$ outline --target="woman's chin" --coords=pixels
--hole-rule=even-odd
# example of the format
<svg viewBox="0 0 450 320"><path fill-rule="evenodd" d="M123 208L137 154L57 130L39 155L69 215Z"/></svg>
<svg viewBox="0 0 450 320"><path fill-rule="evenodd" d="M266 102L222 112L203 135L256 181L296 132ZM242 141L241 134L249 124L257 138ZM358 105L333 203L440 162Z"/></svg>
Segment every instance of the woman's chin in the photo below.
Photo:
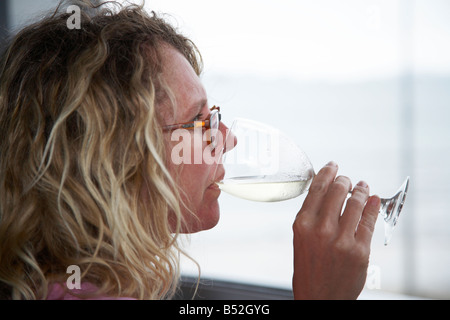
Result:
<svg viewBox="0 0 450 320"><path fill-rule="evenodd" d="M185 226L181 228L180 233L197 233L197 232L209 230L215 227L218 223L220 219L220 210L219 205L217 200L210 204L211 205L201 207L196 214L197 216L195 217L190 213L185 214L184 217L186 217L187 222Z"/></svg>

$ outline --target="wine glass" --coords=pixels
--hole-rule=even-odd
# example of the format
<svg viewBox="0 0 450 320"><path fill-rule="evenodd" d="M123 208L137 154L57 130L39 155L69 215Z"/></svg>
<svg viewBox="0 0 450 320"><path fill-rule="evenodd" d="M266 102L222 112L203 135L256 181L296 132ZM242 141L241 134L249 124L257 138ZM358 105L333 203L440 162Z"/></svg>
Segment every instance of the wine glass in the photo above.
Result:
<svg viewBox="0 0 450 320"><path fill-rule="evenodd" d="M307 191L315 175L313 167L306 154L286 134L275 128L262 123L246 119L239 118L234 120L228 132L223 145L221 161L225 170L225 177L217 183L220 189L230 194L247 200L268 202L281 201L296 197ZM409 183L409 176L392 198L381 198L380 213L384 220L385 228L385 246L390 242L393 230L396 225L406 197Z"/></svg>

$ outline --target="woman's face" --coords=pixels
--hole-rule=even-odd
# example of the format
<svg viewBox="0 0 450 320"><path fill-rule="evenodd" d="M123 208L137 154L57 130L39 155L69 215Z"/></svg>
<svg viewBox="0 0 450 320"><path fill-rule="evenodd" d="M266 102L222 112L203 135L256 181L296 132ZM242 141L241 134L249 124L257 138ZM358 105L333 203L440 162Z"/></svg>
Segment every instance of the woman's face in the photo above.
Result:
<svg viewBox="0 0 450 320"><path fill-rule="evenodd" d="M220 214L218 200L220 190L215 183L223 178L224 170L222 165L206 164L203 158L203 151L208 147L207 142L202 139L205 129L196 131L184 129L179 129L185 131L182 137L174 138L173 131L167 132L167 156L169 160L168 167L172 176L178 184L182 200L191 211L195 213L198 219L193 218L186 208L182 207L182 213L187 222L187 230L180 231L192 233L212 228L218 223ZM163 125L176 124L206 119L210 113L208 105L206 92L199 78L185 57L175 49L166 45L163 52L163 73L164 79L173 92L177 110L173 111L172 107L162 104L160 112L163 118ZM226 126L220 123L219 132L225 137ZM180 154L183 158L180 164ZM183 149L180 153L180 144ZM186 157L189 153L190 149L190 157Z"/></svg>

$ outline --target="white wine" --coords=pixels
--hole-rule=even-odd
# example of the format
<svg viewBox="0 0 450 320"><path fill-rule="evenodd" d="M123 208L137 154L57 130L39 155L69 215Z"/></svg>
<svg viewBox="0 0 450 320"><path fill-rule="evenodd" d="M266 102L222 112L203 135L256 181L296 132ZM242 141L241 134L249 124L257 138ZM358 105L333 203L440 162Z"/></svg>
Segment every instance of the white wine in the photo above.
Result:
<svg viewBox="0 0 450 320"><path fill-rule="evenodd" d="M217 183L221 190L235 196L248 200L266 202L271 202L287 200L298 196L308 190L312 180L312 178L306 180L299 177L286 177L274 175L275 176L262 176L240 177L226 179Z"/></svg>

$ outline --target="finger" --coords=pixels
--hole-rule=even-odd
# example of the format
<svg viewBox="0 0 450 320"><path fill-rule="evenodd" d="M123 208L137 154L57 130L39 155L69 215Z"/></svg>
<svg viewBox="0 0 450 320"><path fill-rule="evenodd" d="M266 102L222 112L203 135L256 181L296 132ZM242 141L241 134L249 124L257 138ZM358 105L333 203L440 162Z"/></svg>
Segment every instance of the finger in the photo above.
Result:
<svg viewBox="0 0 450 320"><path fill-rule="evenodd" d="M343 176L339 176L330 185L327 192L326 196L323 201L321 210L319 214L322 221L326 222L337 223L341 215L342 209L349 192L352 186L349 178Z"/></svg>
<svg viewBox="0 0 450 320"><path fill-rule="evenodd" d="M366 202L369 197L369 189L368 185L364 181L360 181L355 187L352 192L352 196L347 199L346 207L342 215L339 220L340 228L342 235L347 235L353 237L355 236L356 229L361 218L364 208Z"/></svg>
<svg viewBox="0 0 450 320"><path fill-rule="evenodd" d="M371 242L376 221L378 217L380 208L380 198L377 196L371 196L368 200L364 208L361 219L358 225L356 233L356 237L357 241L361 241L367 244Z"/></svg>
<svg viewBox="0 0 450 320"><path fill-rule="evenodd" d="M305 214L316 214L320 209L322 205L322 202L328 190L329 185L333 182L336 176L338 169L337 164L331 161L320 170L314 178L309 189L308 194L306 197L301 210L300 213Z"/></svg>

